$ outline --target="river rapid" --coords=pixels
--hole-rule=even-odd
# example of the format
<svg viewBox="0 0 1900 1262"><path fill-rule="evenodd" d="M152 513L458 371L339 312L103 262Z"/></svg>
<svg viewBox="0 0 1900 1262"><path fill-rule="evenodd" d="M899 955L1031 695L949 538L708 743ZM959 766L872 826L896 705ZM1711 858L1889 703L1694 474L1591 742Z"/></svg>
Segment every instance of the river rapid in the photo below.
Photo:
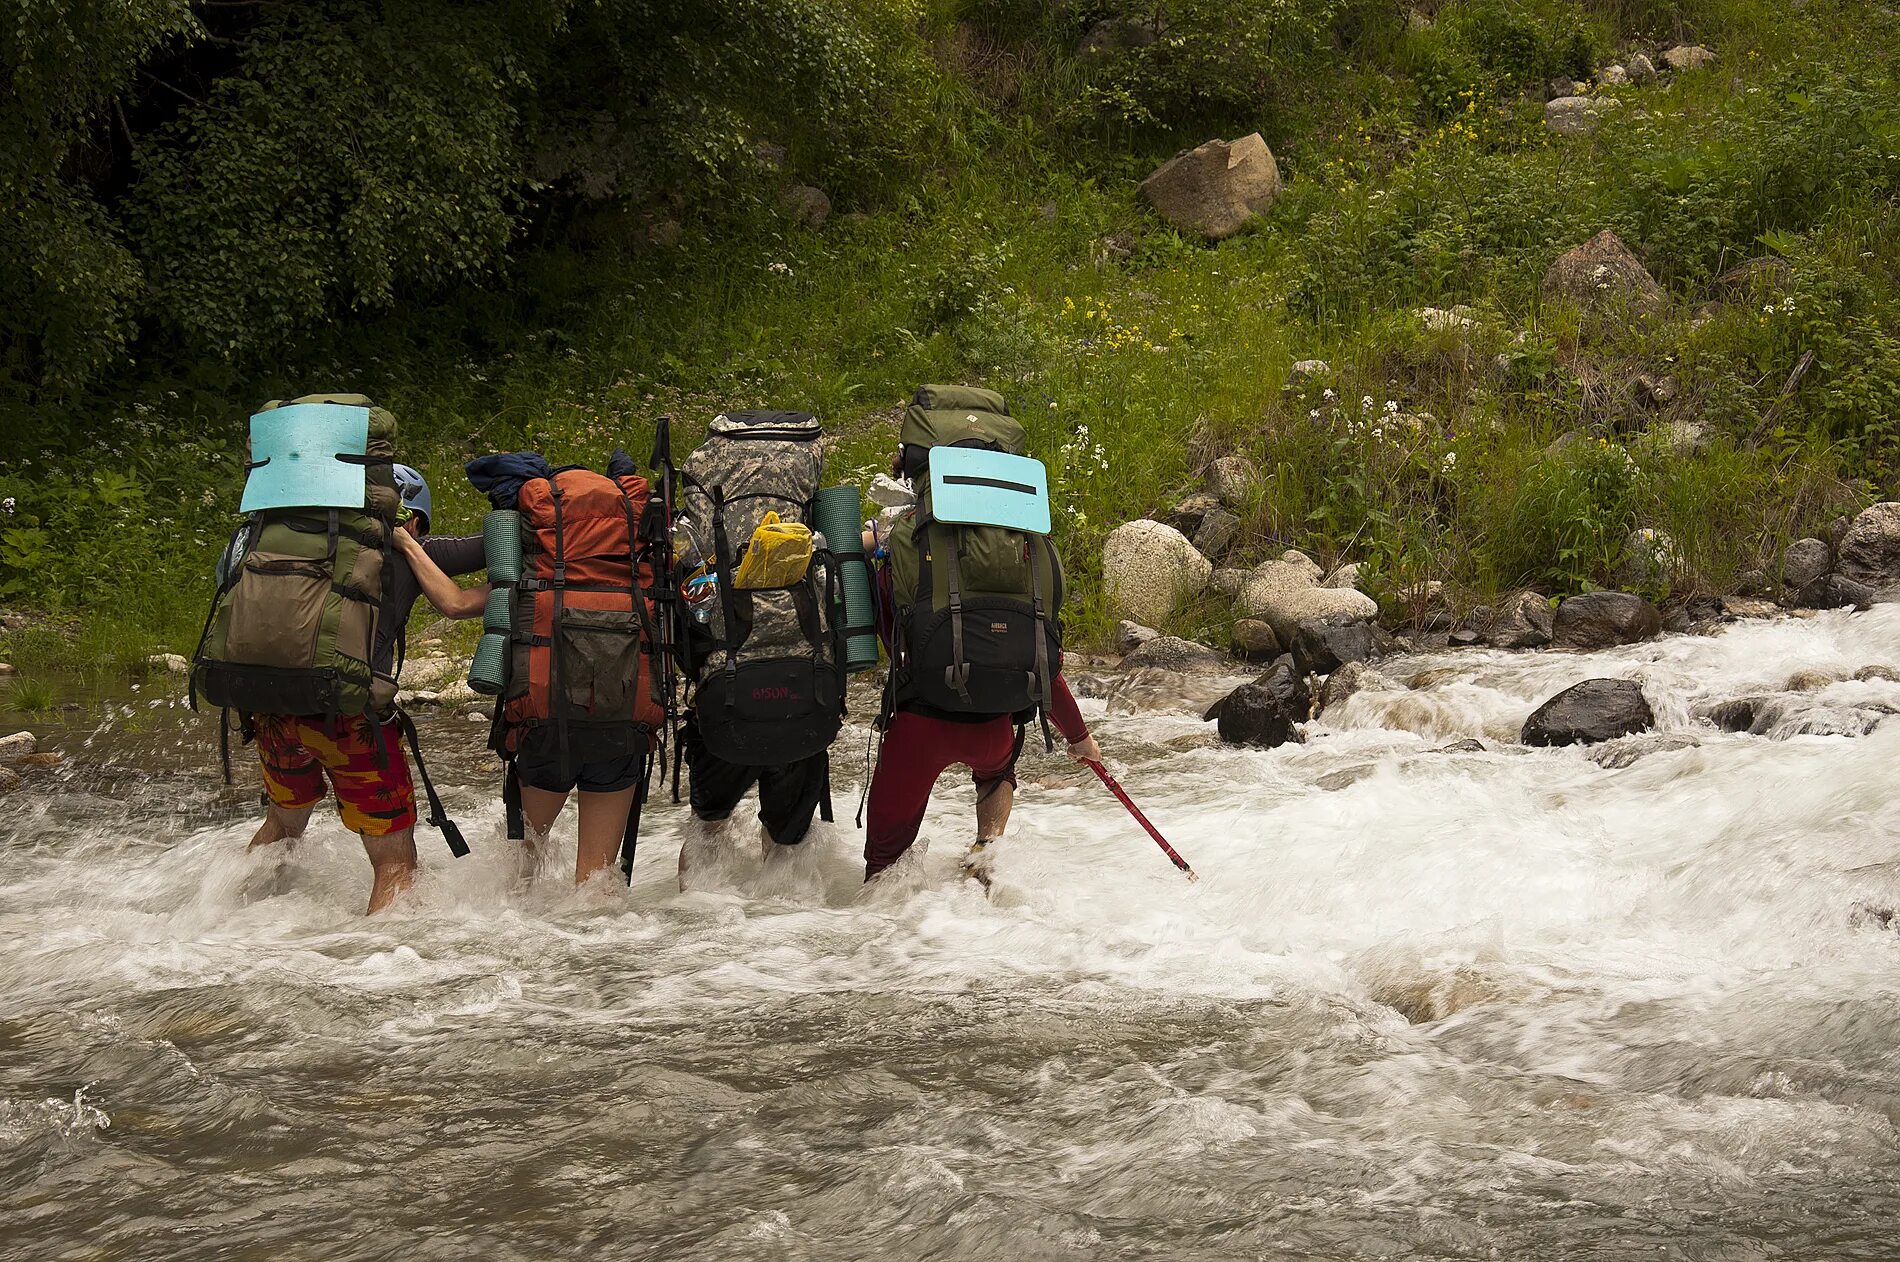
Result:
<svg viewBox="0 0 1900 1262"><path fill-rule="evenodd" d="M1900 1250L1900 938L1878 913L1900 904L1900 719L1900 683L1848 678L1867 665L1900 666L1900 605L1724 628L1594 655L1462 652L1381 663L1409 691L1361 693L1311 727L1307 745L1260 752L1211 745L1198 711L1222 681L1079 680L1086 712L1129 792L1203 876L1187 884L1107 793L1061 760L1032 753L992 898L956 876L974 795L946 776L925 826L929 849L867 895L852 826L865 730L854 723L833 753L839 819L789 862L761 870L750 813L712 887L682 896L674 878L683 807L652 806L632 887L571 888L571 816L546 878L517 880L477 724L440 718L424 733L476 854L458 862L423 828L424 879L397 913L363 920L368 864L326 805L289 863L244 851L255 817L255 770L223 790L207 728L152 719L151 689L65 741L68 769L5 800L0 825L0 1240L5 1258L540 1259L1895 1258ZM1640 679L1670 741L1529 752L1508 742L1539 701L1592 675ZM1693 717L1700 704L1773 693L1766 732L1728 735Z"/></svg>

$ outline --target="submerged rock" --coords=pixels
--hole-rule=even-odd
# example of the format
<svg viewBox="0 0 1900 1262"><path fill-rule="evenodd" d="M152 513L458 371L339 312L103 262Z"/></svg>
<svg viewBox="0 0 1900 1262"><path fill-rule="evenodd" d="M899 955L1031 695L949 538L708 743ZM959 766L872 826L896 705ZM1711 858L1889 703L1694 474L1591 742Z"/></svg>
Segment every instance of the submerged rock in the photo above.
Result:
<svg viewBox="0 0 1900 1262"><path fill-rule="evenodd" d="M1557 647L1592 650L1639 642L1657 636L1662 630L1662 614L1648 601L1633 594L1617 592L1594 592L1566 599L1557 608L1552 624L1552 641Z"/></svg>
<svg viewBox="0 0 1900 1262"><path fill-rule="evenodd" d="M1559 746L1575 744L1595 744L1652 728L1655 717L1638 683L1619 679L1591 679L1570 687L1543 704L1527 719L1520 736L1522 744L1534 746Z"/></svg>
<svg viewBox="0 0 1900 1262"><path fill-rule="evenodd" d="M1480 611L1472 619L1473 629L1480 633L1485 643L1501 649L1520 649L1541 647L1551 642L1555 616L1548 599L1538 592L1526 590L1511 595L1492 608Z"/></svg>
<svg viewBox="0 0 1900 1262"><path fill-rule="evenodd" d="M1326 678L1321 688L1318 711L1321 716L1360 692L1403 691L1403 687L1362 662L1354 661L1342 665Z"/></svg>
<svg viewBox="0 0 1900 1262"><path fill-rule="evenodd" d="M1829 573L1816 578L1794 593L1791 603L1797 608L1821 610L1840 608L1868 609L1874 604L1876 593L1870 586L1841 574Z"/></svg>
<svg viewBox="0 0 1900 1262"><path fill-rule="evenodd" d="M1217 724L1218 735L1225 743L1271 748L1301 739L1296 725L1300 718L1272 688L1252 682L1237 689L1220 703Z"/></svg>
<svg viewBox="0 0 1900 1262"><path fill-rule="evenodd" d="M8 767L0 766L0 797L5 795L20 787L23 778L15 771Z"/></svg>
<svg viewBox="0 0 1900 1262"><path fill-rule="evenodd" d="M1640 759L1651 754L1699 747L1701 742L1692 735L1676 733L1648 733L1613 740L1593 748L1587 756L1601 767L1611 770L1627 768Z"/></svg>

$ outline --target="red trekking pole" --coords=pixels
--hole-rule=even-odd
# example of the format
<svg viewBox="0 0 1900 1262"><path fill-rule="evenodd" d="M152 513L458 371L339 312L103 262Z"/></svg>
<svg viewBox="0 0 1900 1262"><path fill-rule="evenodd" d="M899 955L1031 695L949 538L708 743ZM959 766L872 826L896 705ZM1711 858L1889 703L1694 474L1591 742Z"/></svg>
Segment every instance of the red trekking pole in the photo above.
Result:
<svg viewBox="0 0 1900 1262"><path fill-rule="evenodd" d="M1184 859L1173 848L1130 798L1122 787L1099 761L1088 761L1088 765L1103 783L1145 830L1177 868L1192 882L1198 882L1198 876Z"/></svg>

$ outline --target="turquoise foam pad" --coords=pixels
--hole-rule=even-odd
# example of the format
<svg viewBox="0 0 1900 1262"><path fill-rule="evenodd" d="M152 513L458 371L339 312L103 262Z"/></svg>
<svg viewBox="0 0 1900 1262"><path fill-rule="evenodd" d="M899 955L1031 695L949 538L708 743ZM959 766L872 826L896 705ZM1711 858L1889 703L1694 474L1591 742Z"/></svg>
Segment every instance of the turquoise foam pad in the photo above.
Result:
<svg viewBox="0 0 1900 1262"><path fill-rule="evenodd" d="M973 448L937 447L929 454L930 514L936 520L952 524L997 526L1038 535L1049 535L1052 526L1045 466L1033 458Z"/></svg>
<svg viewBox="0 0 1900 1262"><path fill-rule="evenodd" d="M369 408L331 403L289 404L251 417L251 463L239 511L244 513L294 507L361 508L365 502L366 472L364 464L337 459L339 455L363 458L368 448Z"/></svg>

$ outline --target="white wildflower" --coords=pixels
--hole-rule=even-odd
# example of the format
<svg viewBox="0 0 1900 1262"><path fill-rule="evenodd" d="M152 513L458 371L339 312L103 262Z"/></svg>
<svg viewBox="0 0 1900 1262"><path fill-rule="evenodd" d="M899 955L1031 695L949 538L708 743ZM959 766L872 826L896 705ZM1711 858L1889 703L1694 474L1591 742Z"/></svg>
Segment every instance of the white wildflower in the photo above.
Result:
<svg viewBox="0 0 1900 1262"><path fill-rule="evenodd" d="M1336 392L1331 388L1326 388L1323 392L1323 400L1329 402L1337 400Z"/></svg>
<svg viewBox="0 0 1900 1262"><path fill-rule="evenodd" d="M770 273L788 277L792 275L792 270L789 265L781 261L775 261L767 265L766 270Z"/></svg>
<svg viewBox="0 0 1900 1262"><path fill-rule="evenodd" d="M1384 403L1384 410L1387 415L1397 415L1401 407L1397 401L1389 400Z"/></svg>
<svg viewBox="0 0 1900 1262"><path fill-rule="evenodd" d="M1360 405L1363 410L1371 410L1374 406L1374 401L1370 395L1362 396Z"/></svg>
<svg viewBox="0 0 1900 1262"><path fill-rule="evenodd" d="M9 496L0 501L0 511L10 515L15 513L17 505L15 497Z"/></svg>
<svg viewBox="0 0 1900 1262"><path fill-rule="evenodd" d="M1450 474L1456 468L1457 454L1455 450L1446 453L1443 459L1441 468L1443 473Z"/></svg>

